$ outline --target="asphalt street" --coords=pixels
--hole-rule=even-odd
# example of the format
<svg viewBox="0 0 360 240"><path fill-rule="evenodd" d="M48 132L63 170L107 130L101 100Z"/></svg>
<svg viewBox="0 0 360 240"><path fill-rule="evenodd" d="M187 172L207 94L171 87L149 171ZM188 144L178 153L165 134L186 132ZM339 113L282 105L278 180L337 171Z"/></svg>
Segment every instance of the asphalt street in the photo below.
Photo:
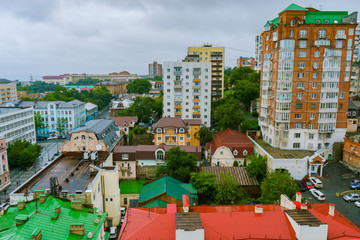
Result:
<svg viewBox="0 0 360 240"><path fill-rule="evenodd" d="M320 201L316 199L311 195L309 191L302 192L303 196L311 203L318 203L322 202L333 203L335 204L337 210L354 223L360 228L360 208L357 208L354 204L354 202L348 202L344 201L342 197L336 196L336 193L339 193L350 190L349 186L352 179L358 179L356 175L351 171L339 163L330 163L324 167L323 177L319 178L323 183L324 186L320 191L325 194L325 201Z"/></svg>

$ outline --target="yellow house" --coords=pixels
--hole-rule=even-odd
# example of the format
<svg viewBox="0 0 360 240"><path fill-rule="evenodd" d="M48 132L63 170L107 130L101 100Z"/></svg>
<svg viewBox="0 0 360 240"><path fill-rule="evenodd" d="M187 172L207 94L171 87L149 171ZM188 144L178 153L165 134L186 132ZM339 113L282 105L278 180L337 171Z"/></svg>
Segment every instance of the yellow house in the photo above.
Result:
<svg viewBox="0 0 360 240"><path fill-rule="evenodd" d="M181 118L173 117L164 117L159 120L153 127L155 136L154 143L155 145L166 144L164 145L185 146L200 146L200 141L195 138L195 133L200 129L201 123L201 119L188 119L182 120Z"/></svg>

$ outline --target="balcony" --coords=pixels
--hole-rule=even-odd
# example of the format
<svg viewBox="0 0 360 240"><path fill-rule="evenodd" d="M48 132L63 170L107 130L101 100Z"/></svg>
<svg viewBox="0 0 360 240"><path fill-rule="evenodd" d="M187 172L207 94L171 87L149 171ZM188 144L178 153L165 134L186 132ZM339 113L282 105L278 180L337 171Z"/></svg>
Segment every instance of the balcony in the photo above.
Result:
<svg viewBox="0 0 360 240"><path fill-rule="evenodd" d="M199 85L193 85L193 87L192 85L193 89L200 89L201 87L200 83Z"/></svg>
<svg viewBox="0 0 360 240"><path fill-rule="evenodd" d="M174 85L174 88L177 89L182 89L182 85Z"/></svg>
<svg viewBox="0 0 360 240"><path fill-rule="evenodd" d="M222 52L211 52L211 56L220 56L221 57L222 56Z"/></svg>
<svg viewBox="0 0 360 240"><path fill-rule="evenodd" d="M199 102L201 100L198 98L194 98L193 101L195 102Z"/></svg>
<svg viewBox="0 0 360 240"><path fill-rule="evenodd" d="M222 70L212 70L213 73L222 73Z"/></svg>
<svg viewBox="0 0 360 240"><path fill-rule="evenodd" d="M177 109L182 109L182 105L175 105L174 108Z"/></svg>
<svg viewBox="0 0 360 240"><path fill-rule="evenodd" d="M193 109L200 109L200 106L199 105L195 105L194 104Z"/></svg>
<svg viewBox="0 0 360 240"><path fill-rule="evenodd" d="M194 76L198 76L201 75L201 69L199 68L194 68L193 70L193 74Z"/></svg>
<svg viewBox="0 0 360 240"><path fill-rule="evenodd" d="M201 94L201 92L193 92L193 96L200 96Z"/></svg>
<svg viewBox="0 0 360 240"><path fill-rule="evenodd" d="M306 34L300 34L298 37L298 39L308 39L308 35Z"/></svg>
<svg viewBox="0 0 360 240"><path fill-rule="evenodd" d="M180 70L175 70L174 73L174 75L182 75L182 71Z"/></svg>
<svg viewBox="0 0 360 240"><path fill-rule="evenodd" d="M346 35L342 34L336 34L335 39L346 39Z"/></svg>
<svg viewBox="0 0 360 240"><path fill-rule="evenodd" d="M318 129L319 133L330 133L335 132L335 129L319 129L319 131Z"/></svg>
<svg viewBox="0 0 360 240"><path fill-rule="evenodd" d="M194 77L193 82L199 82L202 81L198 78L195 78Z"/></svg>
<svg viewBox="0 0 360 240"><path fill-rule="evenodd" d="M175 112L175 115L182 115L182 112L180 110L179 112Z"/></svg>
<svg viewBox="0 0 360 240"><path fill-rule="evenodd" d="M122 166L120 167L121 171L131 171L131 167L129 166Z"/></svg>

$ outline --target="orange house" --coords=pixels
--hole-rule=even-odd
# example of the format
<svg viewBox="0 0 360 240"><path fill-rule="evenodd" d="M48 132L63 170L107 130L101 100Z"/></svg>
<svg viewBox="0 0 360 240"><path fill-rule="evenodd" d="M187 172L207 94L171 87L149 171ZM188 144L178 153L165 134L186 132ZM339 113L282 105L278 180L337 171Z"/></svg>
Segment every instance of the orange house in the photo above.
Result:
<svg viewBox="0 0 360 240"><path fill-rule="evenodd" d="M359 144L360 135L356 135L356 136L349 137L345 137L344 140L343 159L343 163L350 168L354 170L360 171L360 152L359 154L360 148L360 142Z"/></svg>

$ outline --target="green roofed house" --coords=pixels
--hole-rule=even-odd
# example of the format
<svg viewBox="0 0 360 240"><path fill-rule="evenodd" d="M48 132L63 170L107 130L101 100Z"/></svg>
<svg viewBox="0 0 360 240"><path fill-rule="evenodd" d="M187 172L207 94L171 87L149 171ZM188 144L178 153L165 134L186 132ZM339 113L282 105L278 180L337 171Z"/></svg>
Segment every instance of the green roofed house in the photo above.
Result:
<svg viewBox="0 0 360 240"><path fill-rule="evenodd" d="M145 179L122 179L119 184L120 190L120 203L122 207L135 207L137 206L137 202L139 198L140 192L143 185L146 181Z"/></svg>
<svg viewBox="0 0 360 240"><path fill-rule="evenodd" d="M18 206L10 206L3 215L0 215L0 239L21 240L31 239L56 240L65 239L69 240L88 239L108 239L110 234L104 231L104 223L108 213L92 213L92 209L84 208L81 210L72 209L72 203L63 201L52 196L47 196L44 203L40 203L38 200L26 203L24 202L19 202Z"/></svg>
<svg viewBox="0 0 360 240"><path fill-rule="evenodd" d="M198 201L197 190L195 186L190 183L184 183L173 178L169 176L164 176L149 182L144 183L141 189L138 204L139 207L165 207L169 204L175 204L178 206L182 206L182 195L188 195L189 197L190 205L195 206Z"/></svg>

